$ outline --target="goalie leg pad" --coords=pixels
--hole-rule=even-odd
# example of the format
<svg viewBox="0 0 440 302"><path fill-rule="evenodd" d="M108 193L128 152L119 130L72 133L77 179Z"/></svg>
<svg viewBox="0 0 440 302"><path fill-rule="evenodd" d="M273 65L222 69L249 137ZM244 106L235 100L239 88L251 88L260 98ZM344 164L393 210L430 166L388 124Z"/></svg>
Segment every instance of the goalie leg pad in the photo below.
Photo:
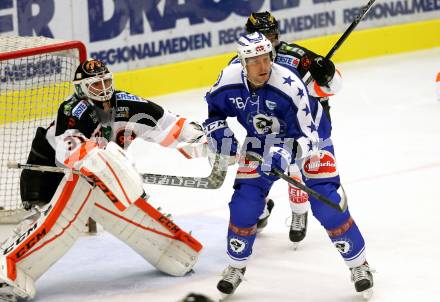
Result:
<svg viewBox="0 0 440 302"><path fill-rule="evenodd" d="M1 253L0 258L0 279L5 280L7 284L11 285L20 297L32 298L35 293L33 283L56 262L59 258L67 252L79 236L93 208L91 187L85 180L76 175L66 175L61 182L50 203L43 208L40 217L35 221L22 228L22 232L13 235L0 246Z"/></svg>
<svg viewBox="0 0 440 302"><path fill-rule="evenodd" d="M113 210L111 202L105 199L96 202L94 211L91 216L96 222L102 225L104 229L112 234L124 242L160 271L175 276L182 276L189 272L196 263L202 246L198 241L189 234L184 231L164 215L150 205L142 197L123 212L117 212Z"/></svg>
<svg viewBox="0 0 440 302"><path fill-rule="evenodd" d="M105 193L107 199L111 200L118 210L123 211L132 203L138 199L143 193L143 183L139 174L126 158L125 153L117 144L112 142L107 145L106 149L96 149L92 151L82 163L80 171L85 176Z"/></svg>
<svg viewBox="0 0 440 302"><path fill-rule="evenodd" d="M34 282L34 280L27 275L24 271L17 267L17 280L15 281L10 280L7 276L0 274L0 285L2 285L0 288L0 299L2 296L2 294L13 295L11 296L22 298L22 299L33 298L36 292ZM4 262L5 258L0 259L0 266L2 269L8 265Z"/></svg>

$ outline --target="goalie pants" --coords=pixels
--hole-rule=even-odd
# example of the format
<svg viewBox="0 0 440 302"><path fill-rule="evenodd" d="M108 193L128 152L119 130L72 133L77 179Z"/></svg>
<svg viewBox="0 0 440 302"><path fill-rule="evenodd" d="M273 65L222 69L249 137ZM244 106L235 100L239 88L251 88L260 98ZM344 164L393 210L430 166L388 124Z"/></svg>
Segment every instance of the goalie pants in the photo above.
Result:
<svg viewBox="0 0 440 302"><path fill-rule="evenodd" d="M57 173L37 171L25 169L21 171L20 180L20 193L24 209L29 210L34 205L44 205L50 202L64 175L61 173ZM47 129L40 127L38 127L34 138L32 142L31 150L28 156L27 163L31 164L55 167L55 152L49 143L46 138Z"/></svg>
<svg viewBox="0 0 440 302"><path fill-rule="evenodd" d="M239 267L244 267L252 252L252 248L256 237L256 224L264 208L265 200L273 183L262 177L258 174L257 169L244 162L239 166L234 186L234 192L229 204L230 214L230 220L227 239L227 250L232 266ZM342 213L326 205L310 196L311 211L316 218L326 230L331 240L349 267L355 267L365 262L365 244L362 236L348 209ZM333 146L327 146L320 151L320 161L318 169L309 169L307 160L302 164L303 168L301 172L305 183L308 187L325 196L337 204L342 199L339 192L340 180L335 164ZM253 149L250 153L261 156L263 149Z"/></svg>

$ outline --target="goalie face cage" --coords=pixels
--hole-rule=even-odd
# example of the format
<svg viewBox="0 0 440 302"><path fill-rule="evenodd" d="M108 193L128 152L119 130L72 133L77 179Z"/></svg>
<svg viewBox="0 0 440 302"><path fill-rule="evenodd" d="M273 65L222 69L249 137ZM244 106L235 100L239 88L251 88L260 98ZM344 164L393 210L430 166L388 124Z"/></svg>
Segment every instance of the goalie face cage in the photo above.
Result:
<svg viewBox="0 0 440 302"><path fill-rule="evenodd" d="M47 128L54 119L59 106L73 91L72 81L74 77L74 72L81 61L85 60L87 55L85 45L78 41L64 41L41 37L18 37L0 36L0 191L0 223L12 223L18 220L17 216L22 213L19 182L20 170L7 169L6 165L8 161L25 162L31 149L31 144L36 130L39 126Z"/></svg>

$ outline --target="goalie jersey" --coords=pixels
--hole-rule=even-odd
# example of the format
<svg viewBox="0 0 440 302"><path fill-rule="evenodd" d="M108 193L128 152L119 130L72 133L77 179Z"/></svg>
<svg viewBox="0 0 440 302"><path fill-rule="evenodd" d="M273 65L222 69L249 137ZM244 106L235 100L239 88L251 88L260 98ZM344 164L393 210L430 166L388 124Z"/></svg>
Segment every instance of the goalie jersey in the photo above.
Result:
<svg viewBox="0 0 440 302"><path fill-rule="evenodd" d="M39 128L33 141L27 163L41 165L58 166L63 165L65 159L69 157L69 153L74 150L76 146L87 140L93 140L104 146L109 141L115 142L124 149L136 138L141 138L147 141L157 143L165 147L174 147L180 142L192 142L202 137L203 133L200 126L166 110L158 104L127 92L115 90L110 101L111 109L106 111L95 103L84 99L80 99L74 94L60 105L56 119L47 129ZM63 176L62 174L27 170L23 170L20 178L21 195L24 207L29 208L34 202L47 203L51 198Z"/></svg>

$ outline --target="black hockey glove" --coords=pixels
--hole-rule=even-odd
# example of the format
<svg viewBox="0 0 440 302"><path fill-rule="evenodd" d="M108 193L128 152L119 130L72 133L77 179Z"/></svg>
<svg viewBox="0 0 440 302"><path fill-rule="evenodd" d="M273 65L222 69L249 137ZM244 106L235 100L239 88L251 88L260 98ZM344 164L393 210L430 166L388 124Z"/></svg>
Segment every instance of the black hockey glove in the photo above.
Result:
<svg viewBox="0 0 440 302"><path fill-rule="evenodd" d="M332 61L328 60L321 56L317 56L312 62L309 70L313 78L319 86L326 86L333 78L335 71L335 67Z"/></svg>

